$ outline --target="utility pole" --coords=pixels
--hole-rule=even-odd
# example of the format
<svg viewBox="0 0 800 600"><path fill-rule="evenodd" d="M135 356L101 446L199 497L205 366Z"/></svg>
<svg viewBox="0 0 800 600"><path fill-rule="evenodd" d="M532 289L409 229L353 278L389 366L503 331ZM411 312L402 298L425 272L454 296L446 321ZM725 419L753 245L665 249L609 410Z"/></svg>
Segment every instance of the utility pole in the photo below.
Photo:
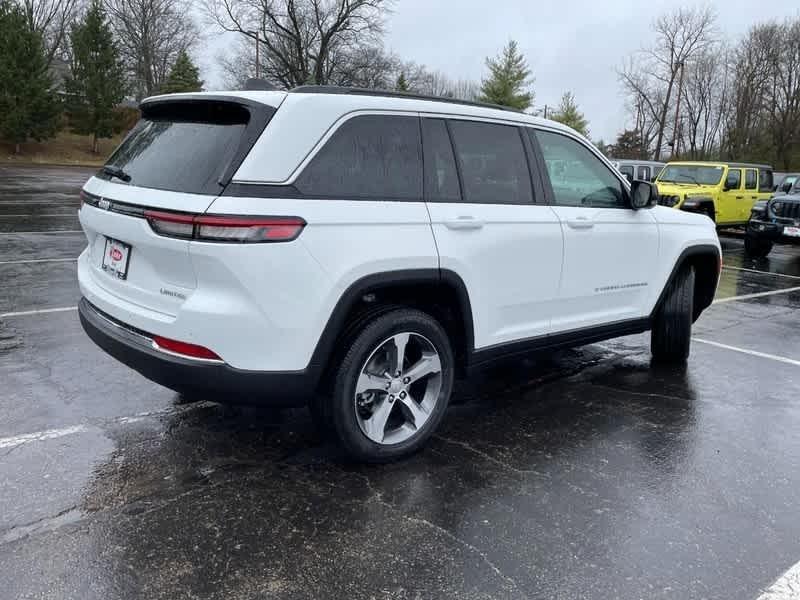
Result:
<svg viewBox="0 0 800 600"><path fill-rule="evenodd" d="M679 125L680 105L682 93L682 89L684 77L685 65L685 61L676 62L676 69L680 68L680 73L678 86L674 125L672 145L672 150L673 158L677 155L679 147Z"/></svg>
<svg viewBox="0 0 800 600"><path fill-rule="evenodd" d="M251 31L247 32L254 36L255 44L255 79L259 79L260 63L259 33L258 31Z"/></svg>

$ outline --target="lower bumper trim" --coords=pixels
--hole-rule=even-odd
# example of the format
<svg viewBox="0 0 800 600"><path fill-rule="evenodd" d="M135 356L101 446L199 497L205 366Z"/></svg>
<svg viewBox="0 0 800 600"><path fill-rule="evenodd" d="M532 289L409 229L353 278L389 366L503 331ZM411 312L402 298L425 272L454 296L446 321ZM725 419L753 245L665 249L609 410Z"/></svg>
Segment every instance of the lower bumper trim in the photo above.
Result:
<svg viewBox="0 0 800 600"><path fill-rule="evenodd" d="M135 370L148 379L180 393L191 394L204 394L207 400L223 403L263 405L284 407L305 405L315 390L319 377L316 368L297 371L252 371L236 369L224 363L213 361L200 361L165 353L153 348L145 334L116 322L100 311L83 297L78 306L80 322L87 335L104 351L119 361Z"/></svg>

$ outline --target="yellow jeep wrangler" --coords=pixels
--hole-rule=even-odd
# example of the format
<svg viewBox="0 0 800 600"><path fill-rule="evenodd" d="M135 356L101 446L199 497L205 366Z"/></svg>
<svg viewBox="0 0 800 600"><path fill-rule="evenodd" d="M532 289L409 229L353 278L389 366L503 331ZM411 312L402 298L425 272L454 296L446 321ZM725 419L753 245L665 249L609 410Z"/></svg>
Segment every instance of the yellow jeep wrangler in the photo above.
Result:
<svg viewBox="0 0 800 600"><path fill-rule="evenodd" d="M657 177L656 182L659 193L659 204L665 206L691 212L706 214L720 227L743 225L747 224L753 205L760 200L768 200L773 192L773 173L771 165L717 162L681 162L669 162Z"/></svg>

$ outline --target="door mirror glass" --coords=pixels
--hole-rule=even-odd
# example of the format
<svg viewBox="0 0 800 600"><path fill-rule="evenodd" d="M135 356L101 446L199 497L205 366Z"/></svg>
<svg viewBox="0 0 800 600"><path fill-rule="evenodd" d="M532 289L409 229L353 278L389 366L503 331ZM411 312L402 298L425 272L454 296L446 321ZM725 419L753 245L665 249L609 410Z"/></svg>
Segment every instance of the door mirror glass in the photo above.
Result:
<svg viewBox="0 0 800 600"><path fill-rule="evenodd" d="M657 204L658 196L657 186L649 182L640 180L636 180L632 182L631 191L631 207L635 210L649 208Z"/></svg>

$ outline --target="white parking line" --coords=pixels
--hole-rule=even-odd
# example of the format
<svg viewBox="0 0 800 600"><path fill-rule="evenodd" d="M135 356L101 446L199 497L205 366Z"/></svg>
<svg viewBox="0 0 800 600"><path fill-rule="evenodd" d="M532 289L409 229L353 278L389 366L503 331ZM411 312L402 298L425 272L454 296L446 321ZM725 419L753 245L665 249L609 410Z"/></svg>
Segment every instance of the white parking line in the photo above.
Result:
<svg viewBox="0 0 800 600"><path fill-rule="evenodd" d="M757 600L797 600L800 595L800 561L788 570L769 588L762 593Z"/></svg>
<svg viewBox="0 0 800 600"><path fill-rule="evenodd" d="M73 262L77 261L77 258L50 258L48 259L31 259L8 261L0 261L0 265L20 264L35 263L63 262Z"/></svg>
<svg viewBox="0 0 800 600"><path fill-rule="evenodd" d="M739 267L729 266L725 265L722 269L730 270L734 270L747 272L773 276L787 278L791 279L800 280L800 276L791 275L780 273L775 273L771 272Z"/></svg>
<svg viewBox="0 0 800 600"><path fill-rule="evenodd" d="M92 426L81 424L57 429L52 429L2 438L0 438L0 449L11 448L29 443L48 440L86 432ZM163 409L139 413L128 416L122 416L111 419L110 422L122 424L133 424L148 419L181 414L195 410L216 406L212 401L201 401L195 403Z"/></svg>
<svg viewBox="0 0 800 600"><path fill-rule="evenodd" d="M34 310L3 313L0 313L0 318L6 318L27 316L40 314L57 313L77 310L78 306L72 306L70 307L64 307L45 309Z"/></svg>
<svg viewBox="0 0 800 600"><path fill-rule="evenodd" d="M735 301L769 296L800 291L800 287L793 287L777 290L754 293L737 296L727 297L714 300L713 304L717 304Z"/></svg>
<svg viewBox="0 0 800 600"><path fill-rule="evenodd" d="M59 429L54 429L4 438L0 438L0 449L14 447L31 442L38 441L48 440L84 432L87 428L83 425L78 425Z"/></svg>
<svg viewBox="0 0 800 600"><path fill-rule="evenodd" d="M0 232L0 235L14 235L37 234L72 234L83 233L83 230L50 230L48 231L22 231Z"/></svg>
<svg viewBox="0 0 800 600"><path fill-rule="evenodd" d="M691 339L696 342L713 346L724 349L749 355L772 360L796 366L800 366L800 361L776 355L756 351L729 345L700 338L694 337Z"/></svg>
<svg viewBox="0 0 800 600"><path fill-rule="evenodd" d="M26 214L0 214L0 218L12 218L35 217L74 217L74 214L70 213L49 213L33 214L30 213Z"/></svg>

